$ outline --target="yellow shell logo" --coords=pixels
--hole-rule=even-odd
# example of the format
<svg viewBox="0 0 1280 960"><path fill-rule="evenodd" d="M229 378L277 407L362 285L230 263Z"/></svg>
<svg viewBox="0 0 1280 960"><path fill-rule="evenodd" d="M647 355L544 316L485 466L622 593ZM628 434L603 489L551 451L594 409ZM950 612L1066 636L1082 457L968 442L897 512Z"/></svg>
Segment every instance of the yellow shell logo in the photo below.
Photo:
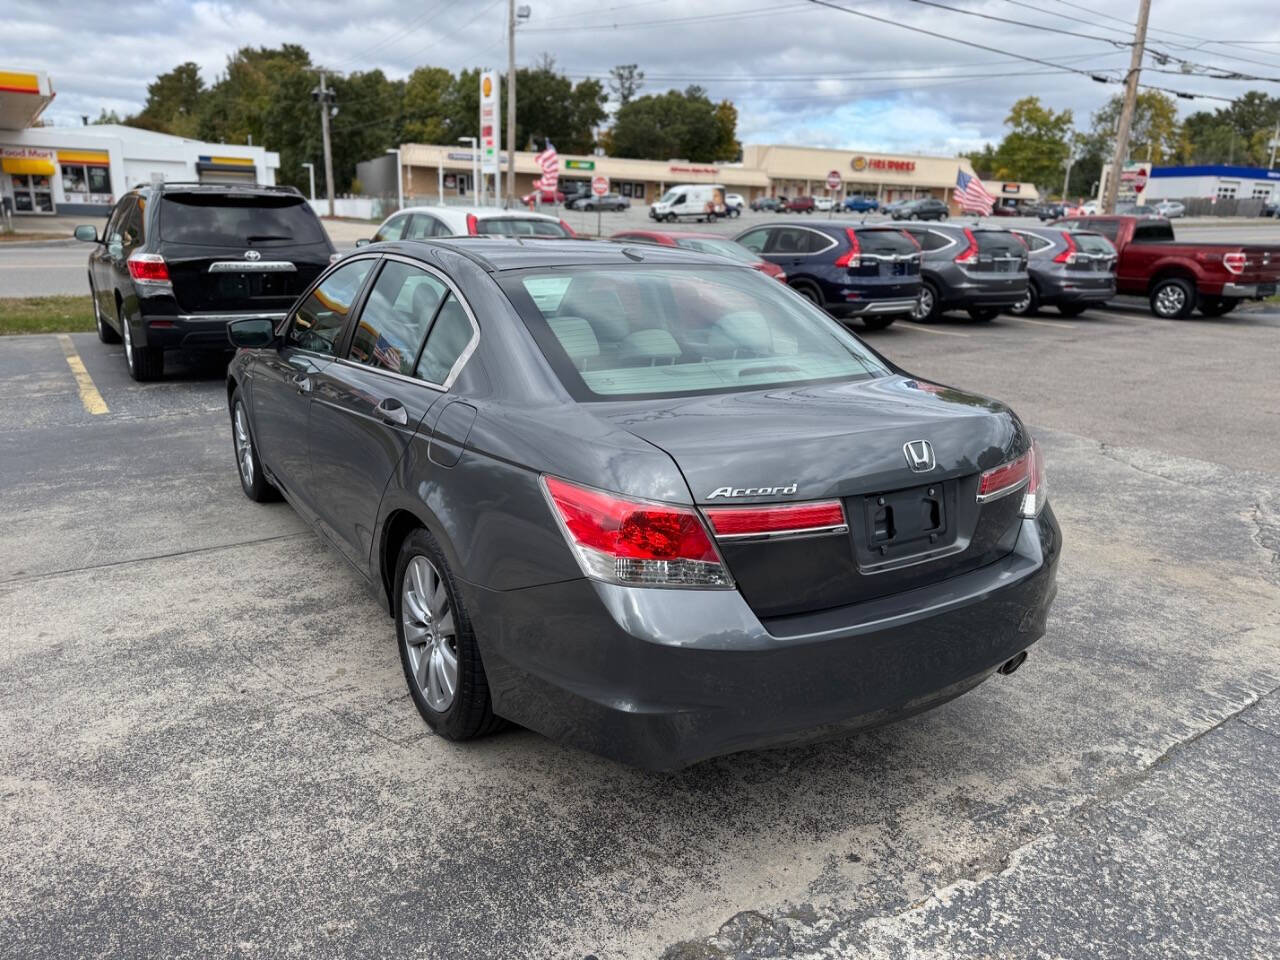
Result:
<svg viewBox="0 0 1280 960"><path fill-rule="evenodd" d="M483 77L482 86L483 97L488 97L492 95L492 77L487 75Z"/></svg>
<svg viewBox="0 0 1280 960"><path fill-rule="evenodd" d="M861 155L857 155L851 159L851 168L855 171L860 172L866 169L868 165L866 157Z"/></svg>

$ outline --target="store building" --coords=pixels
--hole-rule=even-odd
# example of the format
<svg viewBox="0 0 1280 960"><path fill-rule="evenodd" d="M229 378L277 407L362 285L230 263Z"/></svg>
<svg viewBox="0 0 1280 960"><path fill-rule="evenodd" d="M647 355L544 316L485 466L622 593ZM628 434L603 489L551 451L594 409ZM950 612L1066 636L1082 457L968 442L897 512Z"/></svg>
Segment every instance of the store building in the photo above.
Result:
<svg viewBox="0 0 1280 960"><path fill-rule="evenodd" d="M1039 202L1040 194L1036 186L1028 182L982 180L983 186L995 199L995 206L1014 208Z"/></svg>
<svg viewBox="0 0 1280 960"><path fill-rule="evenodd" d="M55 96L46 74L31 72L0 72L0 196L7 198L16 215L105 214L124 191L155 179L207 182L241 181L274 184L279 155L257 146L215 144L114 124L67 127L36 126L41 114Z"/></svg>
<svg viewBox="0 0 1280 960"><path fill-rule="evenodd" d="M1211 198L1219 200L1259 200L1268 203L1280 201L1280 170L1224 165L1197 165L1199 166L1151 167L1141 200L1148 203L1164 199L1176 199Z"/></svg>
<svg viewBox="0 0 1280 960"><path fill-rule="evenodd" d="M750 201L763 196L834 196L839 200L854 193L872 196L884 202L928 196L949 201L960 169L972 175L973 169L965 158L900 155L872 155L856 151L765 145L746 145L741 163L694 163L683 160L659 161L560 154L560 183L589 182L595 175L608 177L611 190L631 199L635 205L652 203L673 185L689 183L718 184ZM469 149L438 145L404 144L400 148L405 203L459 202L475 195L472 153ZM540 175L534 152L516 151L516 194L527 195ZM828 190L827 179L832 170L840 173L842 184L838 190ZM505 194L506 153L502 153L503 182L499 193Z"/></svg>

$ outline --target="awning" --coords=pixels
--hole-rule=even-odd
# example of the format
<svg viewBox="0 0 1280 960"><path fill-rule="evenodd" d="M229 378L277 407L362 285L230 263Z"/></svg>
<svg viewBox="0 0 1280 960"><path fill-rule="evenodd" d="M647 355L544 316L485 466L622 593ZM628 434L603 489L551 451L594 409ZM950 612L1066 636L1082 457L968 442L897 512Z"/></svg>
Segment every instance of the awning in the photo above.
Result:
<svg viewBox="0 0 1280 960"><path fill-rule="evenodd" d="M10 174L31 175L42 175L51 176L55 174L54 164L50 160L39 158L21 158L5 157L0 162L3 172Z"/></svg>
<svg viewBox="0 0 1280 960"><path fill-rule="evenodd" d="M76 163L109 166L109 155L107 151L85 150L58 150L57 155L59 163Z"/></svg>

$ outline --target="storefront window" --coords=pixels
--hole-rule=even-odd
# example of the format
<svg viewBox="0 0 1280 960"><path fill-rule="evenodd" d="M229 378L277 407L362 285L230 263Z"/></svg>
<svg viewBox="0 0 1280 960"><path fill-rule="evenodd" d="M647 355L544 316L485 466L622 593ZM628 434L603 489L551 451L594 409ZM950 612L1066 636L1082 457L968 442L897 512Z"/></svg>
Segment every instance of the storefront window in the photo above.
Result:
<svg viewBox="0 0 1280 960"><path fill-rule="evenodd" d="M90 194L111 195L111 188L109 168L105 166L87 166L87 177Z"/></svg>
<svg viewBox="0 0 1280 960"><path fill-rule="evenodd" d="M61 169L62 187L65 194L86 192L87 186L85 167L80 164L62 164Z"/></svg>

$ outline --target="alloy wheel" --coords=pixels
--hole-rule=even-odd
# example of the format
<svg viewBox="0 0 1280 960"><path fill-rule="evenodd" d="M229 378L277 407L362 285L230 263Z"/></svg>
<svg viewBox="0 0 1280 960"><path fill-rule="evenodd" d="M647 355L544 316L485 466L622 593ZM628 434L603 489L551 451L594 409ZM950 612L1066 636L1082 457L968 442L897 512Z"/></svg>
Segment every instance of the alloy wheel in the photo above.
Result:
<svg viewBox="0 0 1280 960"><path fill-rule="evenodd" d="M126 318L121 317L121 324L126 360L130 369L132 369L134 361L133 352L133 347L130 326Z"/></svg>
<svg viewBox="0 0 1280 960"><path fill-rule="evenodd" d="M244 483L249 486L253 485L254 471L254 463L253 450L242 403L236 402L234 416L234 438L238 464L241 476Z"/></svg>
<svg viewBox="0 0 1280 960"><path fill-rule="evenodd" d="M920 320L929 317L933 310L933 295L931 290L928 286L924 286L921 290L913 315L913 319Z"/></svg>
<svg viewBox="0 0 1280 960"><path fill-rule="evenodd" d="M1186 293L1181 287L1175 284L1167 284L1156 295L1156 306L1162 316L1176 316L1183 310L1186 304Z"/></svg>
<svg viewBox="0 0 1280 960"><path fill-rule="evenodd" d="M1031 304L1031 294L1028 292L1018 301L1009 308L1010 312L1016 315L1024 315L1029 311Z"/></svg>
<svg viewBox="0 0 1280 960"><path fill-rule="evenodd" d="M418 555L411 558L406 568L402 588L401 620L412 675L420 693L432 710L442 713L448 710L454 699L458 684L458 646L456 620L443 579L434 565L426 556Z"/></svg>

